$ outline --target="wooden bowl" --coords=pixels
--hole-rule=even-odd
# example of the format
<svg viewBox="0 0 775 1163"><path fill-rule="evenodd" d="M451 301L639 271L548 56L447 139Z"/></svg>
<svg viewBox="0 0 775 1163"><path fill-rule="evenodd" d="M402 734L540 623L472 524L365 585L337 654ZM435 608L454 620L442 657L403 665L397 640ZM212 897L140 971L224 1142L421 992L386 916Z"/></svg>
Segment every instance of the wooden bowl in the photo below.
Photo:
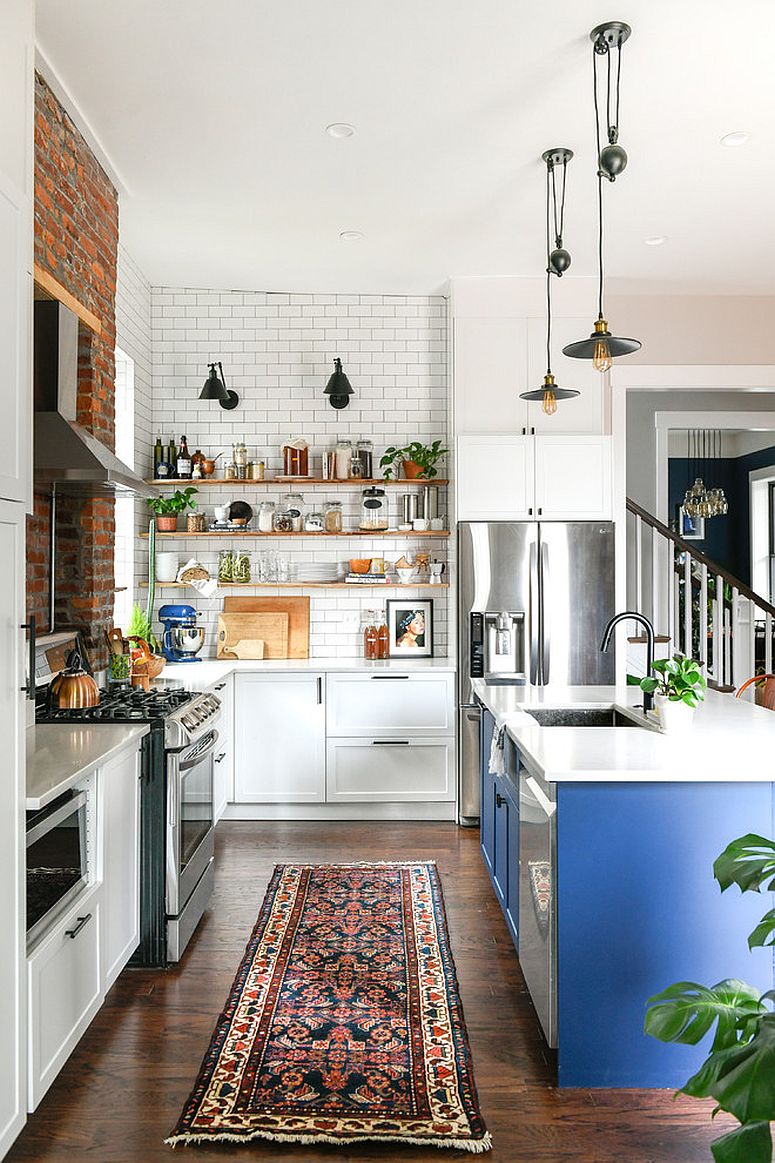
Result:
<svg viewBox="0 0 775 1163"><path fill-rule="evenodd" d="M351 572L358 574L366 574L369 572L371 564L371 559L350 559L349 564Z"/></svg>

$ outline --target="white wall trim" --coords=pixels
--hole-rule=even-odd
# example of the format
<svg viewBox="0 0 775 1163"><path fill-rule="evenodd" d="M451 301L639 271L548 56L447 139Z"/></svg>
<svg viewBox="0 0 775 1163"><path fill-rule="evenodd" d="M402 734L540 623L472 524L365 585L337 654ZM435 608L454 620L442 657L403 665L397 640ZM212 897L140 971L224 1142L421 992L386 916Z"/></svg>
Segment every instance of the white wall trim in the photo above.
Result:
<svg viewBox="0 0 775 1163"><path fill-rule="evenodd" d="M775 365L657 365L621 364L617 362L612 377L615 389L649 391L658 391L668 389L681 390L770 391L775 390Z"/></svg>
<svg viewBox="0 0 775 1163"><path fill-rule="evenodd" d="M126 196L131 196L131 189L95 130L71 93L39 45L35 46L35 67L59 100L84 138L97 159L118 192Z"/></svg>

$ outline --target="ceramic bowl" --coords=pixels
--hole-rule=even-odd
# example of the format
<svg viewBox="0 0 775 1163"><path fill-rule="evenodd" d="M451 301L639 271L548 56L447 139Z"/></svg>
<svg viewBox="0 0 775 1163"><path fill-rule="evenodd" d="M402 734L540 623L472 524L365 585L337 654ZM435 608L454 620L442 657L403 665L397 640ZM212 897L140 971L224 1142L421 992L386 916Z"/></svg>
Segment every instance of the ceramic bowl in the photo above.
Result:
<svg viewBox="0 0 775 1163"><path fill-rule="evenodd" d="M400 584L404 585L409 584L413 580L415 573L414 567L410 568L397 568L396 573L399 579Z"/></svg>
<svg viewBox="0 0 775 1163"><path fill-rule="evenodd" d="M349 564L351 572L357 574L366 574L369 572L371 564L371 559L350 559Z"/></svg>

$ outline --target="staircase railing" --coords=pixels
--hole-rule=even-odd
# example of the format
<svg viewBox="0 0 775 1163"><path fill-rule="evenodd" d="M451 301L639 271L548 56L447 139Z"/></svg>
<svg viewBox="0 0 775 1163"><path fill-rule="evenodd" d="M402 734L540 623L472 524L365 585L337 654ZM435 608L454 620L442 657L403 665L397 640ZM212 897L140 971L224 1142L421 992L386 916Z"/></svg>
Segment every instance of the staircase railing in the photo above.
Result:
<svg viewBox="0 0 775 1163"><path fill-rule="evenodd" d="M630 598L636 609L650 617L658 633L665 633L672 642L672 649L699 659L705 666L708 677L719 687L737 687L759 669L772 674L775 607L739 579L681 537L628 497L627 508L632 523L628 532Z"/></svg>

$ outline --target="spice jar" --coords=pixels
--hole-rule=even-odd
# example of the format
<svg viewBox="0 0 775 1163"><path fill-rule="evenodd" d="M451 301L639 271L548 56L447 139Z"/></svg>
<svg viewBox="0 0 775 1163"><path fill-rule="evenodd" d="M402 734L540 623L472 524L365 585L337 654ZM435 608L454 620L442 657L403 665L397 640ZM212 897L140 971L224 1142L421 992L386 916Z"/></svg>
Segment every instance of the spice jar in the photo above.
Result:
<svg viewBox="0 0 775 1163"><path fill-rule="evenodd" d="M312 511L306 515L304 522L304 532L317 533L324 531L324 518L322 513L318 511Z"/></svg>
<svg viewBox="0 0 775 1163"><path fill-rule="evenodd" d="M248 463L248 478L255 480L265 480L265 462L262 460L256 460Z"/></svg>
<svg viewBox="0 0 775 1163"><path fill-rule="evenodd" d="M324 520L326 533L336 534L343 532L343 507L341 501L334 500L327 502Z"/></svg>
<svg viewBox="0 0 775 1163"><path fill-rule="evenodd" d="M388 529L389 525L387 500L385 490L374 487L363 489L359 527L363 531L383 531Z"/></svg>
<svg viewBox="0 0 775 1163"><path fill-rule="evenodd" d="M259 504L258 521L258 531L262 533L270 533L274 530L275 506L274 502L266 500Z"/></svg>
<svg viewBox="0 0 775 1163"><path fill-rule="evenodd" d="M348 480L350 476L350 472L352 461L352 441L343 439L338 441L337 440L335 457L336 461L336 478L342 480Z"/></svg>
<svg viewBox="0 0 775 1163"><path fill-rule="evenodd" d="M289 493L284 498L284 515L291 519L291 531L296 532L302 532L304 527L303 512L303 499L301 494L293 493Z"/></svg>

